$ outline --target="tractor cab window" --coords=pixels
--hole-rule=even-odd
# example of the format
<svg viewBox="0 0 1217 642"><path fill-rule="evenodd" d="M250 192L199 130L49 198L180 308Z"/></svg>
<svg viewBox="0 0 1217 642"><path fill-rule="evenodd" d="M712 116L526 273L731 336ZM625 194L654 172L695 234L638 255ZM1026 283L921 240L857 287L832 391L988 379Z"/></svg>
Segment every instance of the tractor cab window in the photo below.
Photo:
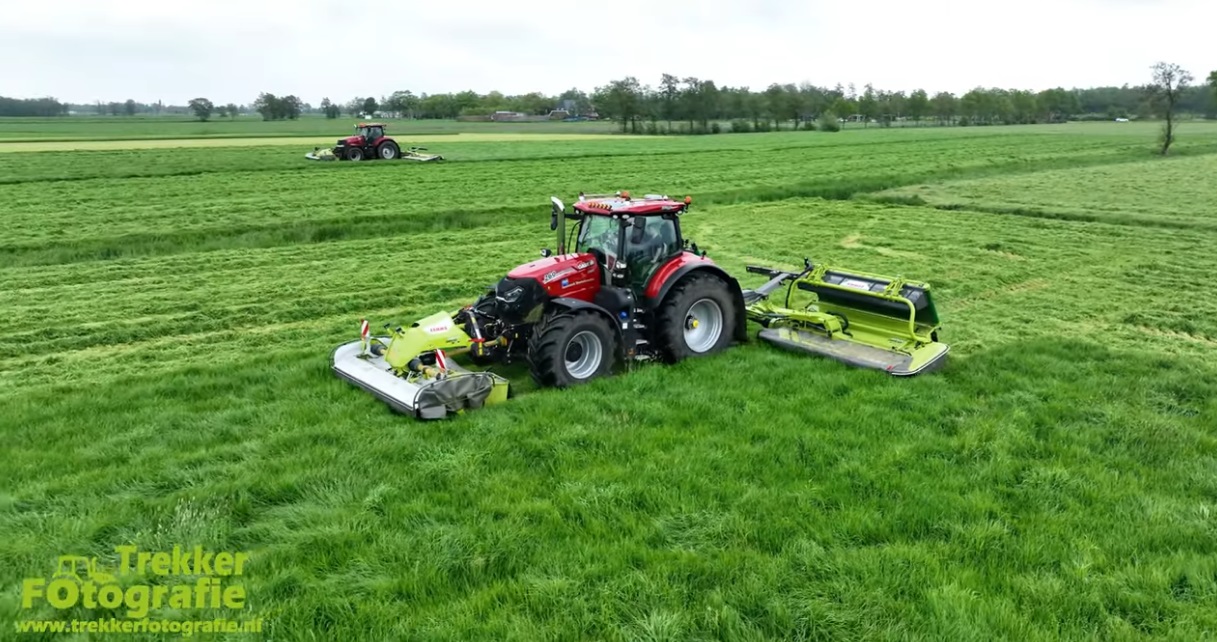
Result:
<svg viewBox="0 0 1217 642"><path fill-rule="evenodd" d="M643 222L640 230L632 226L626 229L625 257L629 267L632 285L642 288L658 268L670 258L680 253L681 249L677 236L675 220L660 216L647 216L634 220Z"/></svg>
<svg viewBox="0 0 1217 642"><path fill-rule="evenodd" d="M602 270L610 270L616 259L620 229L620 223L616 219L606 216L589 215L582 219L575 250L576 252L583 253L598 250L603 253L606 263L600 266Z"/></svg>
<svg viewBox="0 0 1217 642"><path fill-rule="evenodd" d="M382 136L382 129L379 127L370 127L365 129L365 135L366 139L370 142L376 140Z"/></svg>
<svg viewBox="0 0 1217 642"><path fill-rule="evenodd" d="M582 221L577 243L576 252L587 252L593 249L599 249L608 254L615 254L618 248L618 238L620 231L620 224L617 220L607 216L590 215L585 217Z"/></svg>

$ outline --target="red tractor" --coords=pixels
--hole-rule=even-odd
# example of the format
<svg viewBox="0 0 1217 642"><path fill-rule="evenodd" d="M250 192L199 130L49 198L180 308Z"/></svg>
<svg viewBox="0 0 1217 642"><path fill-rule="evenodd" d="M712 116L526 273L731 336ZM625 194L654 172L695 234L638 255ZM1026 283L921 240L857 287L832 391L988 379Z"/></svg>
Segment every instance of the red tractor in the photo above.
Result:
<svg viewBox="0 0 1217 642"><path fill-rule="evenodd" d="M720 352L734 340L747 341L745 307L740 284L693 245L690 252L680 230L680 216L690 209L690 197L681 202L653 194L637 200L627 192L611 196L581 197L569 213L558 198L552 197L551 229L557 231L557 251L541 250L544 258L513 269L475 303L461 310L453 319L471 339L470 358L480 364L526 357L533 379L542 386L562 387L611 373L616 361L656 359L668 362ZM579 221L571 232L575 242L569 247L565 232L566 219Z"/></svg>
<svg viewBox="0 0 1217 642"><path fill-rule="evenodd" d="M400 154L400 149L395 141L384 133L385 127L384 123L357 123L355 135L338 140L336 145L332 150L333 155L340 160L349 160L358 161L367 158L381 158L387 160L396 159Z"/></svg>
<svg viewBox="0 0 1217 642"><path fill-rule="evenodd" d="M419 153L426 148L418 147L409 147L404 154L395 140L385 135L385 123L357 123L356 134L339 140L334 148L324 150L317 148L305 155L307 159L320 161L337 160L347 160L356 161L378 158L388 160L400 159L423 162L442 161L443 157L439 155Z"/></svg>

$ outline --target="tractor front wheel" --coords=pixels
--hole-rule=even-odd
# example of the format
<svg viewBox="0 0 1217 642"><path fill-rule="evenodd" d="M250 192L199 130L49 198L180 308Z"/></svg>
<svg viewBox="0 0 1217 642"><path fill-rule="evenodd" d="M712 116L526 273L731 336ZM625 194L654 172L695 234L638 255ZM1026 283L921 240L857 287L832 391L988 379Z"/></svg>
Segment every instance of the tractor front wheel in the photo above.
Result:
<svg viewBox="0 0 1217 642"><path fill-rule="evenodd" d="M540 386L561 388L582 383L611 373L617 351L615 330L603 314L589 310L546 316L534 329L529 342L528 359L532 378Z"/></svg>
<svg viewBox="0 0 1217 642"><path fill-rule="evenodd" d="M736 317L732 295L728 285L721 279L709 274L692 274L673 288L659 310L658 332L660 341L658 346L665 360L671 363L690 357L714 354L726 348L732 339Z"/></svg>
<svg viewBox="0 0 1217 642"><path fill-rule="evenodd" d="M359 161L363 160L364 156L362 148L356 147L351 147L347 149L346 155L347 159L353 161Z"/></svg>
<svg viewBox="0 0 1217 642"><path fill-rule="evenodd" d="M392 160L398 157L400 151L396 143L392 141L386 141L379 146L378 151L380 158L387 160Z"/></svg>

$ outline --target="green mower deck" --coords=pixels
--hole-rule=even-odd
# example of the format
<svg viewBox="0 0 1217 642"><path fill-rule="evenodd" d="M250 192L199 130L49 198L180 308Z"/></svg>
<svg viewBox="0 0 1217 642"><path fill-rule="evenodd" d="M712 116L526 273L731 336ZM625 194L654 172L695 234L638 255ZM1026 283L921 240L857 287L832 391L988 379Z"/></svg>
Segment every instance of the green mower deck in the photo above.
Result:
<svg viewBox="0 0 1217 642"><path fill-rule="evenodd" d="M805 269L798 273L748 265L748 272L767 275L771 279L760 288L745 292L748 317L764 326L757 338L780 348L830 358L853 366L880 370L895 376L908 376L937 370L945 365L950 346L938 341L939 319L930 292L930 284L812 264L805 259ZM776 306L768 296L783 285L787 286L785 304ZM791 299L796 289L809 294L809 301L800 307L791 307Z"/></svg>

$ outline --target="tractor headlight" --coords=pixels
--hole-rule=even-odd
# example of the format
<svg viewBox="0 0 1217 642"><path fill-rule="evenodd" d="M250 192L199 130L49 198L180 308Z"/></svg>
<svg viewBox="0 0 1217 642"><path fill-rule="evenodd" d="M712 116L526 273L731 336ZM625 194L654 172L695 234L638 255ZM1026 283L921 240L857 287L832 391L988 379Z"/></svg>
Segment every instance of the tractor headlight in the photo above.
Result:
<svg viewBox="0 0 1217 642"><path fill-rule="evenodd" d="M516 287L504 294L498 297L498 299L506 303L514 303L519 300L524 290L520 287Z"/></svg>

